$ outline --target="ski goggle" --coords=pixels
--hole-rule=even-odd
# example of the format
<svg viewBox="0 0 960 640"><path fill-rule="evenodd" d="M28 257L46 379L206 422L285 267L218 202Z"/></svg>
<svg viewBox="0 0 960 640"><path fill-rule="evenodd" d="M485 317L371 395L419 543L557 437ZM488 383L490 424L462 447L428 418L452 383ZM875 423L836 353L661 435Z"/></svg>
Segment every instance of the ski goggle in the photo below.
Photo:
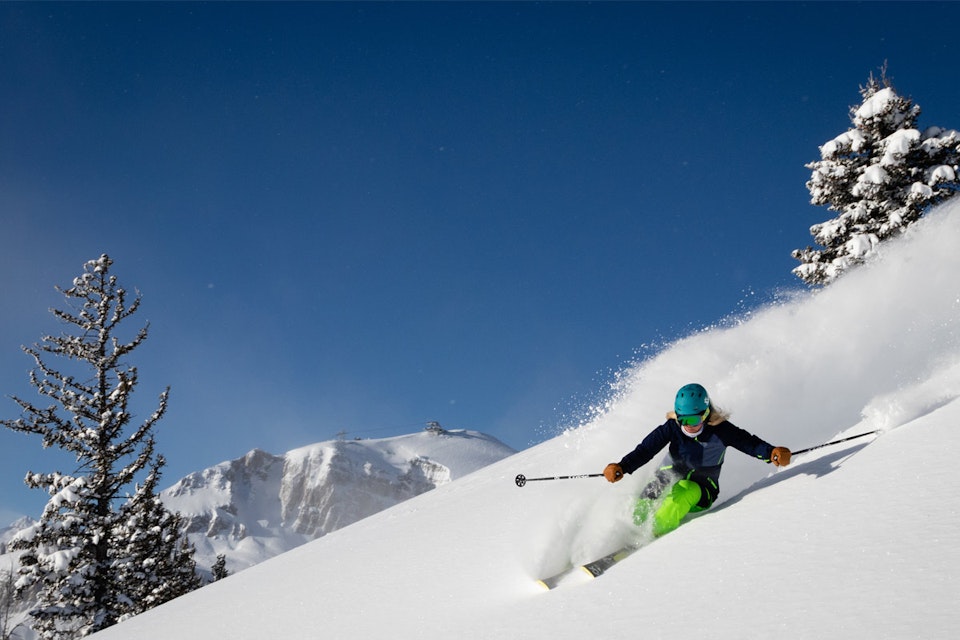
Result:
<svg viewBox="0 0 960 640"><path fill-rule="evenodd" d="M697 414L677 416L677 420L681 426L697 426L704 422L710 413L709 407L701 414Z"/></svg>

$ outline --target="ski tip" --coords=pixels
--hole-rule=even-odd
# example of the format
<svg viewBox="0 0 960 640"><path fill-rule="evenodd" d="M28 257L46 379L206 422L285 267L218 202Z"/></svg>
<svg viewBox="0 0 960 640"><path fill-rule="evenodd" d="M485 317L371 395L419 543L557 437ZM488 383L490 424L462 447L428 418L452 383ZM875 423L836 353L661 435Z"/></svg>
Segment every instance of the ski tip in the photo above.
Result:
<svg viewBox="0 0 960 640"><path fill-rule="evenodd" d="M599 571L587 565L584 565L579 568L591 578L596 578L603 571Z"/></svg>
<svg viewBox="0 0 960 640"><path fill-rule="evenodd" d="M550 591L556 586L557 582L549 579L538 579L535 583L545 590Z"/></svg>

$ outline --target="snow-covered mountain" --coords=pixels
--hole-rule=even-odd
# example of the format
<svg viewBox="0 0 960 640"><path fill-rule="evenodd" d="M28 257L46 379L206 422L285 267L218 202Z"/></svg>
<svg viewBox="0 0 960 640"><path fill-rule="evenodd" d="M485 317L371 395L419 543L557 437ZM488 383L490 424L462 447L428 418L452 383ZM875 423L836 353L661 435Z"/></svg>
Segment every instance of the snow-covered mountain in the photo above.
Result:
<svg viewBox="0 0 960 640"><path fill-rule="evenodd" d="M623 373L611 397L590 421L555 438L101 632L97 639L387 637L404 639L446 637L508 640L699 636L717 639L786 638L953 638L960 581L960 502L954 490L953 456L960 437L960 201L931 213L896 241L885 243L874 263L852 271L823 291L802 294L680 341ZM782 472L732 451L727 455L718 504L592 581L582 574L553 592L542 592L533 579L570 562L584 560L636 537L629 510L655 463L614 485L596 478L513 485L516 473L535 476L597 472L632 448L662 417L679 385L695 380L704 384L737 424L777 444L800 450L838 437L878 429L880 434L800 455Z"/></svg>
<svg viewBox="0 0 960 640"><path fill-rule="evenodd" d="M18 519L9 525L0 529L0 560L8 551L8 545L16 534L20 531L25 529L35 524L35 520L25 516ZM4 566L0 566L1 571Z"/></svg>
<svg viewBox="0 0 960 640"><path fill-rule="evenodd" d="M167 507L184 515L189 536L197 549L197 564L210 568L219 553L226 555L228 571L236 572L482 468L516 452L492 436L469 430L446 430L433 425L423 432L382 439L338 440L319 443L277 455L255 449L246 455L187 476L160 494Z"/></svg>

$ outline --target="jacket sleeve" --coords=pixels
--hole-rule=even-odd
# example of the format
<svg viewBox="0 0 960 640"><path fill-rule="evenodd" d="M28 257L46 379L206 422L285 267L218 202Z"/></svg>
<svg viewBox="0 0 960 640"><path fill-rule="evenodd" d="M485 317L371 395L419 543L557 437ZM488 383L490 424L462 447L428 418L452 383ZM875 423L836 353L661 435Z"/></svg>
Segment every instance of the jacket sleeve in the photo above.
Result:
<svg viewBox="0 0 960 640"><path fill-rule="evenodd" d="M633 451L625 455L619 463L622 469L626 473L631 474L649 461L663 449L670 442L669 432L670 426L669 421L655 429L649 434L644 439Z"/></svg>
<svg viewBox="0 0 960 640"><path fill-rule="evenodd" d="M766 462L770 461L774 446L770 444L758 437L726 421L723 438L726 444L733 447L746 454L757 458Z"/></svg>

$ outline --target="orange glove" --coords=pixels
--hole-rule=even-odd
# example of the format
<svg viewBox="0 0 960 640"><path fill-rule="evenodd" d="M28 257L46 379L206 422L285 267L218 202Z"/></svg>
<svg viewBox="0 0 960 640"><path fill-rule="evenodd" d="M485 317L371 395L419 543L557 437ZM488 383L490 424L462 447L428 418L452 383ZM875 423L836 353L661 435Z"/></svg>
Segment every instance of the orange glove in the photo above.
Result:
<svg viewBox="0 0 960 640"><path fill-rule="evenodd" d="M615 463L610 463L604 468L603 474L609 482L614 483L622 479L623 475L623 471L619 464Z"/></svg>
<svg viewBox="0 0 960 640"><path fill-rule="evenodd" d="M789 449L785 447L775 447L771 454L771 460L777 467L784 467L790 464L791 457L791 453Z"/></svg>

